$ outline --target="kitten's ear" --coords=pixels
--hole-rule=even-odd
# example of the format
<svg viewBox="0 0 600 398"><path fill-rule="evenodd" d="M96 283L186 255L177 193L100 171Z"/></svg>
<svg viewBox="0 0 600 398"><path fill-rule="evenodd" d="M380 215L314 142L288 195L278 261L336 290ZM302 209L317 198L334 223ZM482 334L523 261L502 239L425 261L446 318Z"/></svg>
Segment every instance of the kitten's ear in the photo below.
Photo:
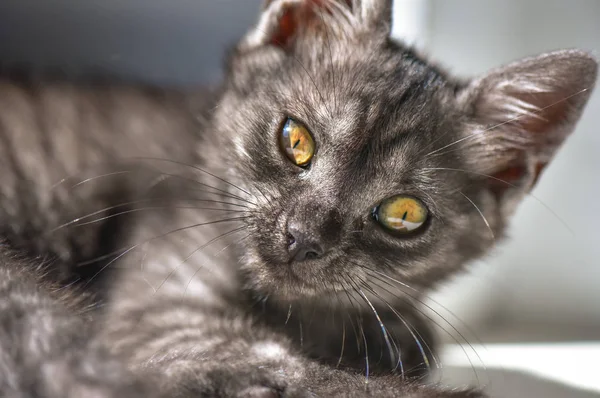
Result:
<svg viewBox="0 0 600 398"><path fill-rule="evenodd" d="M469 110L470 115L479 127L475 132L470 131L471 137L464 139L464 145L468 145L472 150L469 154L478 172L492 175L489 186L502 200L515 202L535 185L540 174L567 136L573 131L594 86L598 67L596 60L590 54L576 50L564 50L522 60L491 72L485 76L472 82L459 94L459 98Z"/></svg>
<svg viewBox="0 0 600 398"><path fill-rule="evenodd" d="M296 39L308 33L319 33L331 40L349 39L361 35L369 35L382 38L389 36L391 29L392 0L265 0L259 21L255 28L248 33L241 43L241 48L246 49L258 46L269 45L285 48L291 47Z"/></svg>

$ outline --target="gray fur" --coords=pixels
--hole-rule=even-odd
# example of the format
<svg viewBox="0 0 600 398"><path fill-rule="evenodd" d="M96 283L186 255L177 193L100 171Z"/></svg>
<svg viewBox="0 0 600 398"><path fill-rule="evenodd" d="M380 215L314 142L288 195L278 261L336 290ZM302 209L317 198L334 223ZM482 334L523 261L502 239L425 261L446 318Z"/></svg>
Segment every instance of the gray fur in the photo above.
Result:
<svg viewBox="0 0 600 398"><path fill-rule="evenodd" d="M322 396L481 397L481 392L428 385L419 378L434 361L434 339L419 304L425 292L490 250L503 233L511 213L578 120L596 79L596 63L587 53L574 50L551 53L510 65L473 81L456 80L408 48L389 39L391 1L330 2L313 12L306 7L320 2L277 0L268 2L257 27L244 38L228 58L224 83L214 92L148 88L137 85L39 80L27 83L7 76L0 81L0 232L7 245L28 255L27 262L2 252L0 298L6 322L0 323L0 382L3 395L14 397L115 396L196 396L295 397ZM421 232L401 239L384 232L371 217L372 208L396 193L418 196L429 209L430 218ZM318 147L308 169L292 165L277 146L277 132L287 115L306 123ZM287 224L290 217L315 231L329 250L324 257L300 263L287 261ZM35 276L43 262L45 279L79 285L69 297L82 289L93 292L98 308L82 313L80 306L59 297ZM291 10L298 23L293 35L280 39L280 18ZM497 176L506 170L517 170L503 183ZM32 334L45 344L30 344Z"/></svg>
<svg viewBox="0 0 600 398"><path fill-rule="evenodd" d="M118 361L111 357L102 346L88 342L92 327L91 317L85 314L92 309L86 307L86 300L83 295L72 295L69 290L59 288L44 280L44 268L39 264L28 263L3 247L1 251L2 265L0 273L0 389L2 396L7 398L48 397L146 397L151 396L151 390L133 375Z"/></svg>

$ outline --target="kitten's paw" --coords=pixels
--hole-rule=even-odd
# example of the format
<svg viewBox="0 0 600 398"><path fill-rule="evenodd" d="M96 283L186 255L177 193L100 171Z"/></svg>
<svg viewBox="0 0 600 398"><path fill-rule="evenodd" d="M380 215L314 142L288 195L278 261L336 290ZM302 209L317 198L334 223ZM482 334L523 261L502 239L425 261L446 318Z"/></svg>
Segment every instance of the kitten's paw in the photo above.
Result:
<svg viewBox="0 0 600 398"><path fill-rule="evenodd" d="M260 386L252 386L241 391L235 398L317 398L315 395L306 390L295 388L290 386L286 387L282 390L275 389L270 387Z"/></svg>
<svg viewBox="0 0 600 398"><path fill-rule="evenodd" d="M437 387L425 386L395 385L396 386L385 385L378 385L378 383L373 383L366 388L357 386L354 388L347 386L338 386L320 394L319 397L328 397L333 396L347 398L487 398L486 394L473 390L435 388Z"/></svg>
<svg viewBox="0 0 600 398"><path fill-rule="evenodd" d="M311 390L315 391L319 397L368 398L486 398L486 395L479 391L472 389L460 389L450 388L434 385L419 384L419 379L402 379L396 375L384 376L372 376L367 384L363 375L349 374L344 372L332 371L320 378L317 383L313 382Z"/></svg>
<svg viewBox="0 0 600 398"><path fill-rule="evenodd" d="M413 398L487 398L489 397L480 390L470 389L457 389L441 388L429 386L423 386L421 387L417 387L415 391L410 395L406 397Z"/></svg>
<svg viewBox="0 0 600 398"><path fill-rule="evenodd" d="M236 398L279 398L281 394L277 391L269 387L261 386L253 386L245 389L238 393Z"/></svg>
<svg viewBox="0 0 600 398"><path fill-rule="evenodd" d="M423 398L486 398L487 396L480 391L473 389L459 388L461 389L429 385L424 385L416 383L392 380L385 377L380 380L375 380L375 383L371 383L368 389L368 393L359 397L381 397Z"/></svg>
<svg viewBox="0 0 600 398"><path fill-rule="evenodd" d="M307 390L291 385L286 379L284 375L276 371L258 368L251 369L241 368L234 366L224 366L194 373L175 383L166 391L166 396L190 397L241 398L315 398L316 396Z"/></svg>

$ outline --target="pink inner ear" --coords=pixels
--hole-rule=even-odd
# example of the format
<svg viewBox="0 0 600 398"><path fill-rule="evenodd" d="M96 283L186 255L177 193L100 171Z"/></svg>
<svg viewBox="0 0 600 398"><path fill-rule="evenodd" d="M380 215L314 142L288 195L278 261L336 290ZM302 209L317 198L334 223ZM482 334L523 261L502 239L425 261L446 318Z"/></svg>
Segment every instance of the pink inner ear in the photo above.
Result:
<svg viewBox="0 0 600 398"><path fill-rule="evenodd" d="M497 195L501 195L505 191L514 187L525 176L526 170L524 166L513 166L500 171L493 174L489 181L490 189Z"/></svg>
<svg viewBox="0 0 600 398"><path fill-rule="evenodd" d="M499 171L494 173L489 182L490 188L497 196L501 196L516 185L525 189L531 189L537 182L541 173L547 164L547 158L544 162L538 160L532 171L531 182L529 186L522 186L528 170L522 159L532 156L536 158L544 154L553 153L565 137L560 130L564 122L568 120L572 105L570 98L565 96L560 92L544 92L532 93L516 92L510 93L510 98L515 98L521 103L533 105L533 110L529 110L513 120L507 125L516 125L520 131L528 137L529 145L518 150L524 152ZM512 130L508 129L506 134L512 134Z"/></svg>
<svg viewBox="0 0 600 398"><path fill-rule="evenodd" d="M507 190L519 185L526 173L526 167L524 166L513 166L492 174L489 183L490 189L496 196L500 196ZM530 189L534 187L538 181L540 176L547 164L543 162L538 162L533 171L533 177L530 186L527 188Z"/></svg>
<svg viewBox="0 0 600 398"><path fill-rule="evenodd" d="M322 22L322 18L318 17L318 12L330 12L327 3L337 0L305 0L300 4L295 4L287 7L282 13L279 22L278 28L271 40L271 44L276 46L283 47L289 46L291 39L298 33L300 26L304 29L317 25ZM351 0L342 0L349 8L352 2Z"/></svg>
<svg viewBox="0 0 600 398"><path fill-rule="evenodd" d="M274 46L286 47L290 39L296 32L296 8L287 8L283 13L281 17L279 22L279 26L276 34L272 37L271 42Z"/></svg>

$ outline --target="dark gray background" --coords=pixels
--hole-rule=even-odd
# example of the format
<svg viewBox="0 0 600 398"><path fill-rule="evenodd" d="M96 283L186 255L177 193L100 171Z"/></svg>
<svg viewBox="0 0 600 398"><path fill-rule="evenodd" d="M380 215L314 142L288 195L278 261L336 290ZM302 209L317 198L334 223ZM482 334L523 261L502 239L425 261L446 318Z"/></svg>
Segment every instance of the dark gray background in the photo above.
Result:
<svg viewBox="0 0 600 398"><path fill-rule="evenodd" d="M177 84L207 82L218 76L224 50L238 39L255 20L261 0L25 0L0 0L0 59L4 64L12 62L58 67L78 73L86 73L99 71L161 83L173 83Z"/></svg>

